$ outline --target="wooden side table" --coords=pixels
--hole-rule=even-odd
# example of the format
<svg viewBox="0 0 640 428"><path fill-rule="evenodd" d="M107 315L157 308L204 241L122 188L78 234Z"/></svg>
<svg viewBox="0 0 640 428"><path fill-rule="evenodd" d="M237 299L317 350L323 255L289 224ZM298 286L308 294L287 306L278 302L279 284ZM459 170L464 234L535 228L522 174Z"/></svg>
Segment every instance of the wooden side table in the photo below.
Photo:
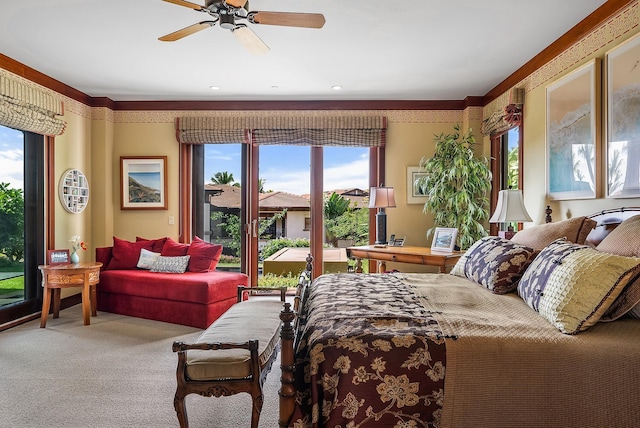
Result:
<svg viewBox="0 0 640 428"><path fill-rule="evenodd" d="M347 247L348 256L356 258L356 272L362 272L361 259L378 260L378 272L382 273L386 271L386 261L435 266L439 267L439 273L446 273L447 267L455 265L463 253L458 251L449 253L445 252L432 252L431 248L407 246L403 247L397 247L391 246L379 247L372 245L367 246Z"/></svg>
<svg viewBox="0 0 640 428"><path fill-rule="evenodd" d="M52 265L40 265L39 268L42 272L43 280L42 285L44 289L42 307L41 322L40 327L45 329L50 308L52 292L53 290L53 317L58 319L60 307L60 289L65 288L78 287L82 287L82 308L84 325L90 325L90 315L97 316L96 285L99 281L100 268L102 267L102 262L83 262L81 263L68 263Z"/></svg>

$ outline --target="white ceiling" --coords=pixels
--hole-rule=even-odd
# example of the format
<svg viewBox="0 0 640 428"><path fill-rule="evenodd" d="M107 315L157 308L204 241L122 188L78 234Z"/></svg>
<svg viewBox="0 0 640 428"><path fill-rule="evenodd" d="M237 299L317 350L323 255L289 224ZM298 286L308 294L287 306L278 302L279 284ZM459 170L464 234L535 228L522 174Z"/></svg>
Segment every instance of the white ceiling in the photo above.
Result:
<svg viewBox="0 0 640 428"><path fill-rule="evenodd" d="M107 97L115 101L152 100L461 100L468 96L482 96L605 2L601 0L390 0L251 0L249 10L323 13L327 22L321 30L248 24L271 49L266 55L256 56L246 51L229 31L216 26L174 42L159 42L158 37L209 18L207 14L159 0L0 0L0 53L31 67L93 97ZM342 85L342 91L332 90L332 85ZM209 88L213 85L221 87L216 92ZM202 5L205 0L192 0Z"/></svg>

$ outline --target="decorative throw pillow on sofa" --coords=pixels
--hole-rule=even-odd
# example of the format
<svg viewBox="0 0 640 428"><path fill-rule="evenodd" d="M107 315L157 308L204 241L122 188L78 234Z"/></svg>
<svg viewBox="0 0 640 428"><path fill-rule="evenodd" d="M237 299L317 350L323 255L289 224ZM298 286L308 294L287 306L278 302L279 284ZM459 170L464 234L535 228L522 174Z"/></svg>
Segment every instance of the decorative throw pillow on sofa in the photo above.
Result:
<svg viewBox="0 0 640 428"><path fill-rule="evenodd" d="M183 273L186 271L190 256L187 255L183 256L159 256L150 271L152 272L169 273Z"/></svg>
<svg viewBox="0 0 640 428"><path fill-rule="evenodd" d="M504 294L515 290L518 281L535 256L535 251L531 248L514 243L508 240L493 236L489 236L476 241L457 262L451 272L452 275L465 277L490 290L497 294Z"/></svg>
<svg viewBox="0 0 640 428"><path fill-rule="evenodd" d="M143 248L140 253L140 257L136 266L141 269L151 269L154 265L157 259L160 255L160 253L147 250Z"/></svg>
<svg viewBox="0 0 640 428"><path fill-rule="evenodd" d="M186 256L189 248L189 244L179 243L175 241L171 238L167 238L163 246L161 253L162 256Z"/></svg>
<svg viewBox="0 0 640 428"><path fill-rule="evenodd" d="M586 239L590 232L597 224L595 220L581 216L553 223L548 223L539 225L524 229L518 232L512 237L511 241L523 245L530 247L536 250L541 250L557 239L565 238L570 242L578 244L584 244Z"/></svg>
<svg viewBox="0 0 640 428"><path fill-rule="evenodd" d="M222 253L223 248L222 245L211 244L197 237L196 236L189 246L187 254L191 257L188 266L188 271L193 272L201 272L214 271Z"/></svg>
<svg viewBox="0 0 640 428"><path fill-rule="evenodd" d="M518 293L527 304L564 333L575 334L588 328L596 323L618 296L624 287L640 275L640 259L604 253L587 246L570 243L565 240L557 240L541 251L524 273L518 287Z"/></svg>
<svg viewBox="0 0 640 428"><path fill-rule="evenodd" d="M136 269L138 261L140 257L141 250L144 249L151 250L152 244L147 241L132 242L117 238L118 237L113 237L113 242L112 257L106 270L117 270Z"/></svg>
<svg viewBox="0 0 640 428"><path fill-rule="evenodd" d="M147 241L151 242L152 246L151 251L158 253L162 253L161 252L165 243L167 239L167 237L160 238L154 239L150 239L144 238L137 236L136 238L136 242L143 241Z"/></svg>

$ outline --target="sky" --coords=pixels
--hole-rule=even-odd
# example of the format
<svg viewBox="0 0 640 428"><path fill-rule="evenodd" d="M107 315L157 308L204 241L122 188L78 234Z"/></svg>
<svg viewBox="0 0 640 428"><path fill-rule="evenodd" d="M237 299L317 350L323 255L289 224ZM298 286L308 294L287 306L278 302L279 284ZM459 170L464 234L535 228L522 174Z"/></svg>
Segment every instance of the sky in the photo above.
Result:
<svg viewBox="0 0 640 428"><path fill-rule="evenodd" d="M300 195L309 193L310 179L310 147L270 145L260 147L259 178L264 179L264 190L282 191ZM368 190L369 158L369 148L341 147L329 147L324 149L324 178L323 189L328 190L359 188L363 190ZM205 180L207 184L217 172L227 172L232 174L235 181L239 183L241 176L241 145L212 145L205 145Z"/></svg>
<svg viewBox="0 0 640 428"><path fill-rule="evenodd" d="M0 126L0 183L10 183L10 188L19 189L23 189L23 175L24 167L23 159L24 155L23 146L23 133L10 128Z"/></svg>

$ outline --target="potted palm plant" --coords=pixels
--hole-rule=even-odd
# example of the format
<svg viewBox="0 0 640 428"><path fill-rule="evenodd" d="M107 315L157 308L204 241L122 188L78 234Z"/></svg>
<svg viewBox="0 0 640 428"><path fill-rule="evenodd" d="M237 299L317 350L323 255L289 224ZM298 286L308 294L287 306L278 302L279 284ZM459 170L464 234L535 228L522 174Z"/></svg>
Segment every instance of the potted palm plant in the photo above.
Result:
<svg viewBox="0 0 640 428"><path fill-rule="evenodd" d="M475 156L474 149L476 142L470 130L465 134L461 133L460 126L456 125L453 133L436 135L433 139L436 143L435 152L432 158L423 157L420 162L420 169L426 173L415 182L422 194L429 195L423 209L424 213L433 213L435 226L428 230L426 237L430 237L436 227L458 228L457 243L461 249L467 249L477 240L487 235L487 231L484 226L489 217L488 204L488 195L491 188L491 172L486 158Z"/></svg>

